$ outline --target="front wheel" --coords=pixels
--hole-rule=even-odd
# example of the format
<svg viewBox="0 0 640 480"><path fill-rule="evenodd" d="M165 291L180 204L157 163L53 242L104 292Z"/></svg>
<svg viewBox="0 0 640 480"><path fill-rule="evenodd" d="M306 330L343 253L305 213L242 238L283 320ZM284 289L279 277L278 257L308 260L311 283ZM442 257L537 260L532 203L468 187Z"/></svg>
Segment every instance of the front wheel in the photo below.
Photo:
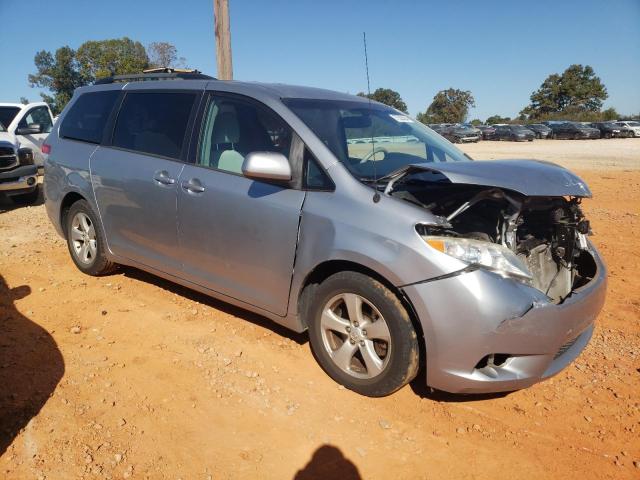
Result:
<svg viewBox="0 0 640 480"><path fill-rule="evenodd" d="M419 365L419 350L417 336L408 313L396 295L378 281L360 273L347 271L334 274L319 285L310 306L309 329L310 346L319 364L335 381L360 394L372 397L379 397L391 394L411 381L417 373Z"/></svg>
<svg viewBox="0 0 640 480"><path fill-rule="evenodd" d="M69 252L76 266L84 273L94 276L99 276L108 274L115 270L116 264L108 260L105 254L106 243L104 235L95 215L89 204L84 200L79 200L71 206L66 216L66 234Z"/></svg>

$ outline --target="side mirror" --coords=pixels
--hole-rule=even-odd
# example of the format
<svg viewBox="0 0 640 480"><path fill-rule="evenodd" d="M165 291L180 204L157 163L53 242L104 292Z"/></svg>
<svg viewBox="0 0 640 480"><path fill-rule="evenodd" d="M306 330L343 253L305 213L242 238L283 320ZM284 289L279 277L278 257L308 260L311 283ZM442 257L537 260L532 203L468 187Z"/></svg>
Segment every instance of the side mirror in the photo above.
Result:
<svg viewBox="0 0 640 480"><path fill-rule="evenodd" d="M245 158L241 167L243 175L249 178L261 180L265 180L286 181L291 180L292 174L290 165L288 159L280 153L274 152L259 151L249 153Z"/></svg>
<svg viewBox="0 0 640 480"><path fill-rule="evenodd" d="M19 135L24 135L37 134L42 133L42 129L40 124L31 124L26 127L20 127L16 129L16 134Z"/></svg>

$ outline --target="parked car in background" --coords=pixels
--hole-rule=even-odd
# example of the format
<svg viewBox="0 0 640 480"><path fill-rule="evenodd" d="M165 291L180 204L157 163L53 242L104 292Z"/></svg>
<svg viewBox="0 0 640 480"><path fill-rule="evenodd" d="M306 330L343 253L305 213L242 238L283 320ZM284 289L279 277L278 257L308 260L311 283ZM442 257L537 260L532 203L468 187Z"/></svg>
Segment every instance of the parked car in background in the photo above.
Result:
<svg viewBox="0 0 640 480"><path fill-rule="evenodd" d="M455 124L445 128L439 133L453 143L461 143L478 142L482 136L481 131L475 128L459 124Z"/></svg>
<svg viewBox="0 0 640 480"><path fill-rule="evenodd" d="M620 137L624 138L633 136L633 130L629 128L618 125L614 122L596 122L590 124L591 127L596 128L600 131L600 138L616 138Z"/></svg>
<svg viewBox="0 0 640 480"><path fill-rule="evenodd" d="M532 124L526 125L526 129L527 128L535 133L536 138L541 139L546 139L551 135L552 131L548 126L541 123Z"/></svg>
<svg viewBox="0 0 640 480"><path fill-rule="evenodd" d="M41 152L41 146L53 127L53 117L47 104L43 102L28 103L30 104L10 103L0 103L0 121L14 145L16 149L25 148L29 148L33 153L35 163L40 173L42 171L44 158Z"/></svg>
<svg viewBox="0 0 640 480"><path fill-rule="evenodd" d="M34 157L33 152L30 148L24 147L20 147L14 135L9 133L2 122L0 122L0 196L6 196L19 203L33 203L38 197L38 189L37 168L34 162Z"/></svg>
<svg viewBox="0 0 640 480"><path fill-rule="evenodd" d="M589 127L581 123L571 122L565 122L560 124L554 123L550 125L552 132L552 138L557 139L600 139L600 130L592 127Z"/></svg>
<svg viewBox="0 0 640 480"><path fill-rule="evenodd" d="M522 125L500 125L496 126L495 139L498 140L521 141L533 141L535 137L535 133Z"/></svg>
<svg viewBox="0 0 640 480"><path fill-rule="evenodd" d="M616 125L630 129L633 133L632 137L633 136L636 137L640 137L640 121L618 121L620 122L616 122Z"/></svg>
<svg viewBox="0 0 640 480"><path fill-rule="evenodd" d="M488 125L477 125L476 128L477 128L481 131L483 140L493 140L495 139L495 135L496 129L494 126Z"/></svg>
<svg viewBox="0 0 640 480"><path fill-rule="evenodd" d="M428 127L435 131L437 133L441 134L443 130L451 125L452 124L429 124Z"/></svg>

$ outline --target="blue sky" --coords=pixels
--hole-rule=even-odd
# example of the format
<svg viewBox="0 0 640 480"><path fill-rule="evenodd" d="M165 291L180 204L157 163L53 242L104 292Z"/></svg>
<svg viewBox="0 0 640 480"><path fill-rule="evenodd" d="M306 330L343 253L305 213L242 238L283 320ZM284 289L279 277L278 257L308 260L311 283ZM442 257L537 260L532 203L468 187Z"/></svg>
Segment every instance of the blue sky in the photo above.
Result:
<svg viewBox="0 0 640 480"><path fill-rule="evenodd" d="M230 0L234 77L238 79L311 85L354 93L366 89L362 40L362 31L367 33L372 90L381 86L399 91L413 115L426 108L437 91L450 87L472 90L477 106L469 115L483 119L492 114L515 116L528 102L529 96L551 72L560 72L573 63L590 64L608 88L609 98L605 104L624 114L640 113L640 0L436 1ZM38 90L28 86L27 75L35 70L32 57L40 49L53 50L66 44L76 49L83 41L127 36L146 45L156 40L173 43L191 66L209 74L216 75L212 0L0 0L0 66L0 101L16 101L22 96L38 101Z"/></svg>

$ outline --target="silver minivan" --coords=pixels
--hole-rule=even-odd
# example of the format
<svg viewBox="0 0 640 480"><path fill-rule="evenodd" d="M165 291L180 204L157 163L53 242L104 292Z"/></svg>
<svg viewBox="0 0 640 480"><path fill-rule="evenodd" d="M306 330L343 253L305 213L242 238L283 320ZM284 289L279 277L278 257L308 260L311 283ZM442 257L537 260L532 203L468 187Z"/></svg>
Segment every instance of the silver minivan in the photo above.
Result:
<svg viewBox="0 0 640 480"><path fill-rule="evenodd" d="M336 382L367 396L386 396L409 382L419 373L429 386L451 392L494 392L521 389L557 373L577 357L589 341L605 297L607 272L589 237L590 227L579 205L592 194L582 180L564 168L546 162L522 160L476 162L427 127L393 108L355 96L314 88L217 80L195 72L114 77L77 90L42 148L46 154L44 187L47 213L60 234L66 238L71 257L82 273L104 276L122 264L139 268L267 317L296 332L308 330L311 349L319 364Z"/></svg>

